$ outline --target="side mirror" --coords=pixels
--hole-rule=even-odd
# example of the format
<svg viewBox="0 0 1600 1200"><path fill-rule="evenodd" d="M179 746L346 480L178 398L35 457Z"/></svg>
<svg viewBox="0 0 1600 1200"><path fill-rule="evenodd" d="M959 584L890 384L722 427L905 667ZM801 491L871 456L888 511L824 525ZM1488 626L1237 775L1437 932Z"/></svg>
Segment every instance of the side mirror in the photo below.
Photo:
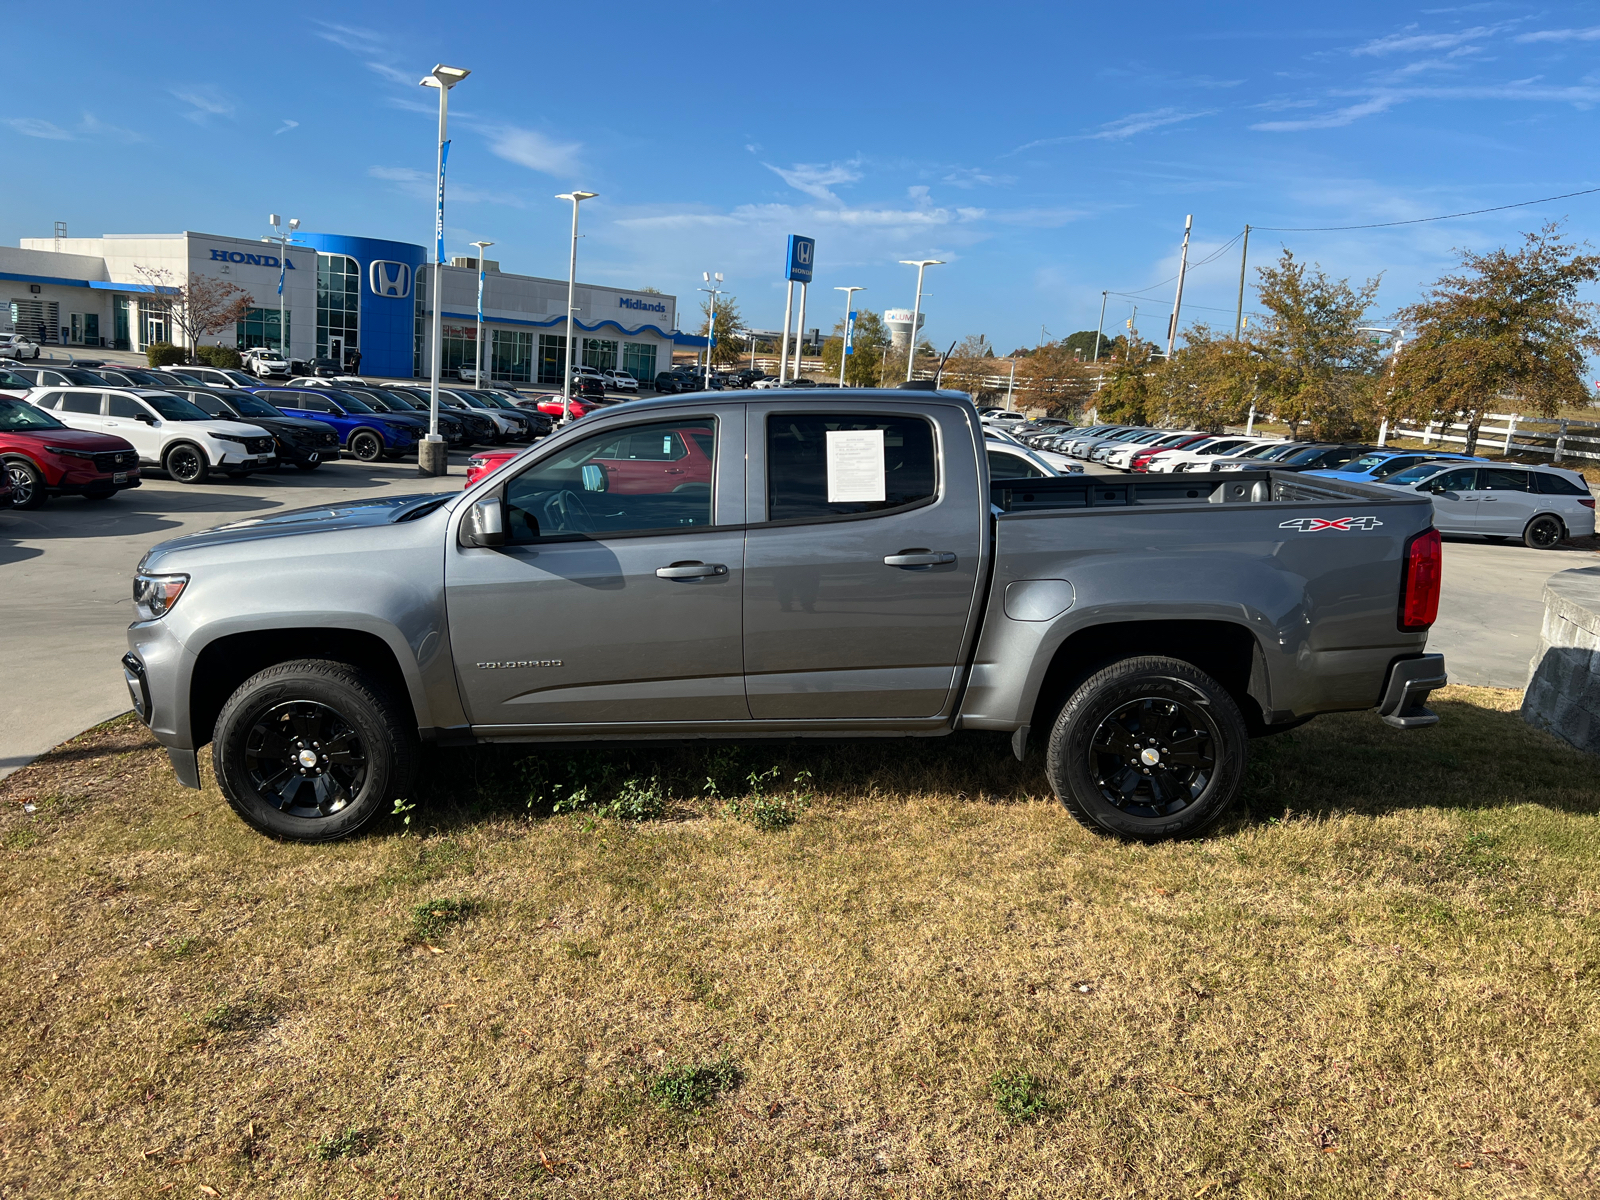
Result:
<svg viewBox="0 0 1600 1200"><path fill-rule="evenodd" d="M157 424L156 419L148 414L138 414L137 419L146 424L153 427Z"/></svg>
<svg viewBox="0 0 1600 1200"><path fill-rule="evenodd" d="M608 488L608 481L604 469L599 464L589 463L582 466L582 478L584 490L590 492L606 492Z"/></svg>
<svg viewBox="0 0 1600 1200"><path fill-rule="evenodd" d="M504 522L502 500L497 496L481 499L470 508L462 527L461 539L464 545L488 548L498 548L505 544Z"/></svg>

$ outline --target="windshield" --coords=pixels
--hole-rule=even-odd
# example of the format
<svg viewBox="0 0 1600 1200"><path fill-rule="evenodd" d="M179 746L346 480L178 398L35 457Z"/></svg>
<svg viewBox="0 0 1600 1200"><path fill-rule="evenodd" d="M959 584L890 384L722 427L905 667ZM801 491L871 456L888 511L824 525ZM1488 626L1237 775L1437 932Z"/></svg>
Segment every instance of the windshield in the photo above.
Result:
<svg viewBox="0 0 1600 1200"><path fill-rule="evenodd" d="M254 416L270 418L285 416L282 412L267 402L254 395L229 396L228 401L244 416Z"/></svg>
<svg viewBox="0 0 1600 1200"><path fill-rule="evenodd" d="M120 369L117 373L133 384L142 386L165 387L169 381L151 372L129 369Z"/></svg>
<svg viewBox="0 0 1600 1200"><path fill-rule="evenodd" d="M1299 444L1290 442L1270 443L1247 452L1238 456L1256 459L1275 459L1281 456L1292 452Z"/></svg>
<svg viewBox="0 0 1600 1200"><path fill-rule="evenodd" d="M151 407L164 419L179 421L204 420L213 419L205 411L188 401L168 393L145 393L138 398Z"/></svg>
<svg viewBox="0 0 1600 1200"><path fill-rule="evenodd" d="M1291 465L1307 462L1328 453L1328 447L1305 447L1292 454L1286 455L1278 460Z"/></svg>
<svg viewBox="0 0 1600 1200"><path fill-rule="evenodd" d="M1335 469L1338 473L1349 473L1356 474L1367 473L1393 457L1392 455L1368 454L1359 457Z"/></svg>
<svg viewBox="0 0 1600 1200"><path fill-rule="evenodd" d="M373 414L378 411L361 399L346 392L330 389L321 393L329 397L349 411Z"/></svg>
<svg viewBox="0 0 1600 1200"><path fill-rule="evenodd" d="M1386 478L1383 483L1399 486L1408 486L1420 483L1449 468L1452 464L1436 462L1431 462L1417 465Z"/></svg>
<svg viewBox="0 0 1600 1200"><path fill-rule="evenodd" d="M0 430L6 432L66 428L63 424L51 416L27 403L4 398L0 398Z"/></svg>
<svg viewBox="0 0 1600 1200"><path fill-rule="evenodd" d="M109 382L94 372L80 369L76 370L57 368L55 369L72 384L78 386L104 386Z"/></svg>
<svg viewBox="0 0 1600 1200"><path fill-rule="evenodd" d="M253 387L257 385L258 381L240 371L229 369L222 369L221 373L240 387Z"/></svg>
<svg viewBox="0 0 1600 1200"><path fill-rule="evenodd" d="M504 409L511 409L515 407L506 397L491 393L477 392L473 393L488 404Z"/></svg>
<svg viewBox="0 0 1600 1200"><path fill-rule="evenodd" d="M471 406L478 408L488 408L492 407L479 397L472 393L457 392L451 394Z"/></svg>

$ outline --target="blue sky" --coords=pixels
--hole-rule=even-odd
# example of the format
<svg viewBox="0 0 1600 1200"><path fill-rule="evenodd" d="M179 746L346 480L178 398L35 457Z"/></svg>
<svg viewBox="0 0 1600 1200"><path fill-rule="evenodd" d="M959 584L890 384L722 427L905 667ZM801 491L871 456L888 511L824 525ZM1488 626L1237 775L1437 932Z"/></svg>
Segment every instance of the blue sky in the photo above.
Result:
<svg viewBox="0 0 1600 1200"><path fill-rule="evenodd" d="M1106 328L1119 328L1135 302L1146 334L1164 333L1185 214L1195 215L1192 263L1216 252L1244 226L1322 226L1405 220L1600 186L1591 158L1600 92L1600 4L1336 5L1187 5L940 4L689 5L341 4L272 7L169 3L139 8L90 2L74 5L70 21L35 5L8 13L8 116L0 119L7 183L0 197L0 237L47 236L58 219L75 235L193 230L255 237L270 210L301 217L305 228L431 243L436 99L416 81L440 60L475 72L454 92L446 252L483 237L506 270L565 277L569 210L551 197L576 185L601 195L585 204L579 275L589 281L675 292L688 309L704 271L722 271L752 325L781 323L783 237L795 231L818 239L808 325L832 326L844 284L865 285L860 305L910 306L916 273L897 259L944 258L927 276L927 335L939 345L978 332L1005 349L1095 325L1102 288L1148 298L1111 297ZM1251 262L1264 263L1284 244L1340 276L1384 275L1383 310L1399 308L1450 264L1452 247L1490 248L1547 218L1568 216L1570 233L1600 243L1600 194L1506 213L1387 230L1252 234ZM1236 246L1190 273L1184 315L1230 323L1239 265Z"/></svg>

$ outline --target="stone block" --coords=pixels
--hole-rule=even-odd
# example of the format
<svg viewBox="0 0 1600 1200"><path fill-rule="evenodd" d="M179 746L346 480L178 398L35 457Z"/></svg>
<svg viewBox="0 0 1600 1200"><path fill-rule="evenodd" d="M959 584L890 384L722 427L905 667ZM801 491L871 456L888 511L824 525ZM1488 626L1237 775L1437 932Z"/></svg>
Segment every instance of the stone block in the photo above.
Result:
<svg viewBox="0 0 1600 1200"><path fill-rule="evenodd" d="M1544 591L1545 609L1539 644L1532 660L1521 713L1526 723L1554 734L1585 752L1600 754L1600 567L1586 567L1559 573L1548 580Z"/></svg>

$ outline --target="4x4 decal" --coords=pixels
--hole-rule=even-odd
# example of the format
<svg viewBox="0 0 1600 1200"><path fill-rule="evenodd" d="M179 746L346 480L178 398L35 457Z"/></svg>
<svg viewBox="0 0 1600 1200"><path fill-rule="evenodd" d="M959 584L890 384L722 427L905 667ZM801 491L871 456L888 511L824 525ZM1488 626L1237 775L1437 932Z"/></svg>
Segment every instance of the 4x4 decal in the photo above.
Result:
<svg viewBox="0 0 1600 1200"><path fill-rule="evenodd" d="M1305 532L1315 532L1327 530L1346 531L1355 529L1368 530L1381 526L1383 522L1378 518L1370 516L1361 516L1330 519L1310 517L1293 519L1281 523L1279 529L1295 529Z"/></svg>

